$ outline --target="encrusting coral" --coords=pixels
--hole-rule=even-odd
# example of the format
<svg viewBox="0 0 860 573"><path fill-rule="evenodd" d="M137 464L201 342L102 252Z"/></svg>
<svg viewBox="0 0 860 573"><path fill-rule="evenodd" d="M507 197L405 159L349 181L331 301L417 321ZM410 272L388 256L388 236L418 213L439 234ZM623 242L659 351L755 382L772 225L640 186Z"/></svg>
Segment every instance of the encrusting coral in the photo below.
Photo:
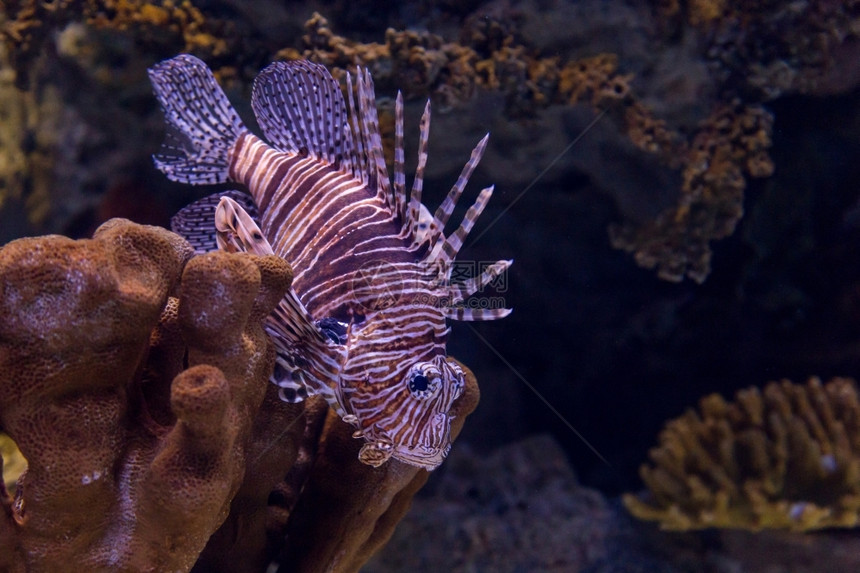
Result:
<svg viewBox="0 0 860 573"><path fill-rule="evenodd" d="M644 268L656 268L661 279L676 282L686 276L699 283L704 282L710 271L710 241L730 236L743 214L744 191L747 177L761 178L771 176L774 167L768 153L771 144L772 116L760 106L742 106L738 104L718 107L710 117L701 124L690 145L675 145L675 152L682 163L682 188L678 203L640 226L614 225L609 229L612 246L635 254L636 262ZM652 135L643 133L637 144L646 147L651 145Z"/></svg>
<svg viewBox="0 0 860 573"><path fill-rule="evenodd" d="M354 571L385 541L427 475L423 470L393 462L376 469L362 465L356 457L361 444L339 420L327 420L325 403L287 404L278 400L276 387L268 382L275 355L261 322L281 298L292 280L289 266L278 258L218 252L192 257L191 247L175 233L114 219L100 227L92 240L73 241L59 235L17 240L0 249L0 312L0 429L14 439L29 464L12 498L0 489L0 571L63 570L70 562L94 570L151 570L198 571L262 571L280 550L290 560L289 570ZM466 392L455 406L455 434L477 402L477 384L469 373ZM326 527L338 531L338 536L306 534Z"/></svg>
<svg viewBox="0 0 860 573"><path fill-rule="evenodd" d="M643 465L640 473L649 491L644 497L625 495L623 501L632 514L641 519L659 521L664 529L684 530L714 527L759 530L767 528L803 531L829 527L853 527L860 523L860 397L853 379L836 378L824 384L816 377L804 385L785 381L769 383L762 392L755 388L739 391L734 402L727 402L717 394L702 398L699 413L691 410L681 417L668 423L660 436L660 446L649 452L653 465Z"/></svg>
<svg viewBox="0 0 860 573"><path fill-rule="evenodd" d="M735 91L753 91L765 99L772 99L786 93L795 92L823 95L843 91L859 78L852 68L857 56L857 40L860 34L857 22L860 15L860 2L853 0L834 2L827 0L810 0L789 5L767 0L755 0L741 3L722 0L661 0L656 7L660 21L670 34L676 28L686 24L703 32L704 53L716 75Z"/></svg>

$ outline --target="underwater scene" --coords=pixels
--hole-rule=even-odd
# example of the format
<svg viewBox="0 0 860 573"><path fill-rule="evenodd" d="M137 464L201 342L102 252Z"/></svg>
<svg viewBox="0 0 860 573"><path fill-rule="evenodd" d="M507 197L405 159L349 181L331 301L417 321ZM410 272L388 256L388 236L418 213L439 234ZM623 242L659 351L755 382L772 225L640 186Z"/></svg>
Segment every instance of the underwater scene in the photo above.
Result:
<svg viewBox="0 0 860 573"><path fill-rule="evenodd" d="M0 3L0 557L0 572L62 571L74 564L88 571L327 572L835 573L860 571L860 210L860 1L590 0L341 1L213 0L11 0Z"/></svg>

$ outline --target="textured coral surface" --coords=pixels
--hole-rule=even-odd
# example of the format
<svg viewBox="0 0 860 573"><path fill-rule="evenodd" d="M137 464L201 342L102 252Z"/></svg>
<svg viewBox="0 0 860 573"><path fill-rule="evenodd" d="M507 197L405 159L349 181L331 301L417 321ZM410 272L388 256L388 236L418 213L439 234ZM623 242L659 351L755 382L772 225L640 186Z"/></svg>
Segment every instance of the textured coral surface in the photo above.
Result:
<svg viewBox="0 0 860 573"><path fill-rule="evenodd" d="M781 528L799 531L829 527L855 527L860 519L860 397L853 379L836 378L825 384L813 377L805 386L785 381L770 384L761 392L755 388L738 392L735 402L729 403L716 394L703 398L699 413L690 410L682 417L669 423L661 434L659 447L652 450L650 456L654 465L642 467L641 474L651 494L645 501L630 495L623 499L630 511L639 518L659 521L663 527L670 529L721 527L753 529Z"/></svg>
<svg viewBox="0 0 860 573"><path fill-rule="evenodd" d="M260 323L289 286L289 267L276 258L256 259L219 253L189 260L193 251L182 239L169 232L114 220L101 227L92 240L73 241L57 236L14 241L0 251L3 323L0 332L0 379L3 385L0 426L15 440L30 465L20 482L15 500L4 499L3 538L5 566L15 569L58 570L73 562L96 570L188 570L212 533L226 517L231 500L243 478L252 416L262 401L273 356Z"/></svg>

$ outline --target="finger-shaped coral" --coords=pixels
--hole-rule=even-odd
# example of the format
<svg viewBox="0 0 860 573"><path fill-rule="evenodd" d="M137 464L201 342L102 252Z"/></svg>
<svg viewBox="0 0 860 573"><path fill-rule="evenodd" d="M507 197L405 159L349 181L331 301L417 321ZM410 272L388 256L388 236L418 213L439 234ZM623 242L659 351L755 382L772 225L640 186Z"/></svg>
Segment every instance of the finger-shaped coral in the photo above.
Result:
<svg viewBox="0 0 860 573"><path fill-rule="evenodd" d="M651 492L644 498L628 495L624 497L624 504L637 518L660 521L662 528L683 530L716 527L753 529L774 528L804 530L832 527L855 527L860 519L860 400L855 383L851 379L837 378L825 384L813 377L805 386L787 381L769 383L761 393L756 387L738 392L734 403L714 394L701 399L700 412L689 411L683 416L668 423L660 436L660 446L649 452L653 464L641 467L641 476Z"/></svg>
<svg viewBox="0 0 860 573"><path fill-rule="evenodd" d="M255 415L266 393L273 354L260 322L289 286L290 268L278 259L215 253L189 260L193 251L180 237L166 231L115 220L103 225L92 240L73 241L57 236L17 240L0 250L0 310L5 316L0 328L0 427L15 440L30 465L20 481L15 501L3 498L4 517L0 532L10 570L60 570L71 562L99 570L189 570L212 533L226 518L231 502L244 477L247 450Z"/></svg>

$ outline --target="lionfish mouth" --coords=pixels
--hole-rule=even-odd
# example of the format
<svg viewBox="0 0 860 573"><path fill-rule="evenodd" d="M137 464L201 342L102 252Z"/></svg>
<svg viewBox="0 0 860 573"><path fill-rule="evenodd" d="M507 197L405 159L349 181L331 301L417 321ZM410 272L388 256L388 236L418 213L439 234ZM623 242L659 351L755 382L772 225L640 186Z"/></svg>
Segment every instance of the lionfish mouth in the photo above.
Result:
<svg viewBox="0 0 860 573"><path fill-rule="evenodd" d="M445 414L440 413L435 415L428 435L425 435L425 441L416 445L402 444L395 448L392 457L406 463L431 470L439 466L448 454L451 448L450 433L450 423L452 418Z"/></svg>
<svg viewBox="0 0 860 573"><path fill-rule="evenodd" d="M422 468L431 471L440 465L449 453L451 447L450 434L450 423L453 417L439 412L433 418L432 422L417 444L396 443L388 432L375 425L365 430L354 432L354 437L363 438L365 442L359 454L359 459L365 464L377 467L392 458L404 463Z"/></svg>
<svg viewBox="0 0 860 573"><path fill-rule="evenodd" d="M435 448L429 448L425 446L420 446L413 448L400 447L393 453L392 457L402 462L422 468L431 471L440 465L446 457L450 449L450 442L443 447Z"/></svg>

